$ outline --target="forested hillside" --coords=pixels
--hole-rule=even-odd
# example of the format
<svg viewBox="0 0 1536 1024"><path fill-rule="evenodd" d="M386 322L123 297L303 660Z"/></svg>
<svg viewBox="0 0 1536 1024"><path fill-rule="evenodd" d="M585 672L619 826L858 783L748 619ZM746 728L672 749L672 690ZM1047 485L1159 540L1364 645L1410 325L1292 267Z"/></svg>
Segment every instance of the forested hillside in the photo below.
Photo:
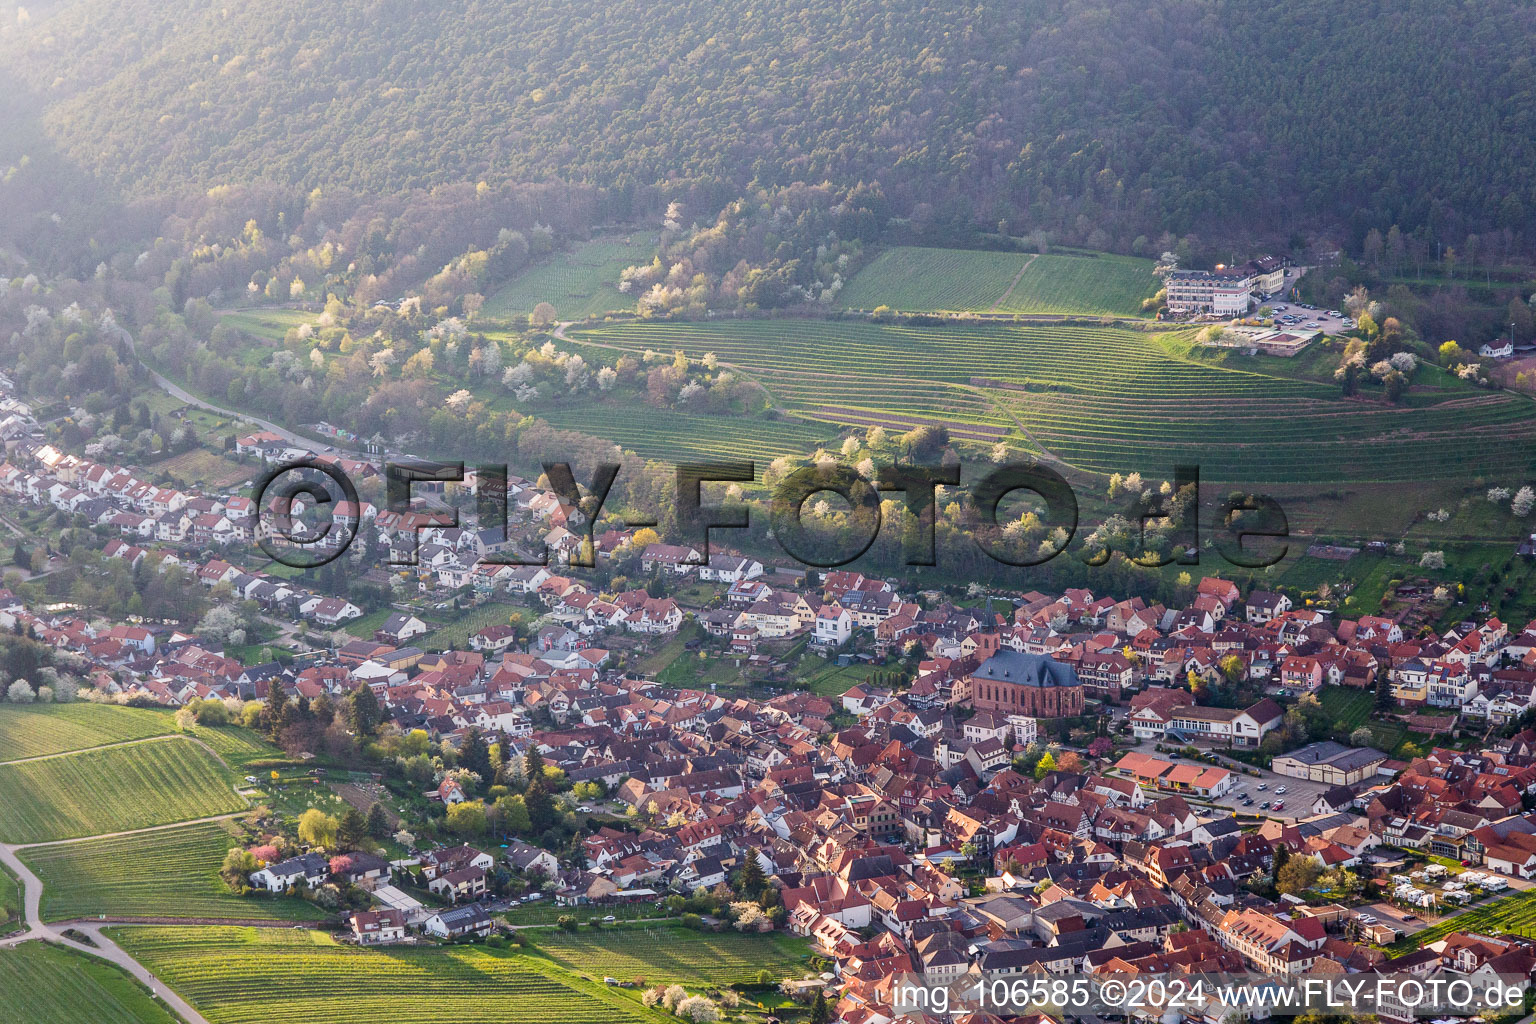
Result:
<svg viewBox="0 0 1536 1024"><path fill-rule="evenodd" d="M1060 239L1121 251L1168 231L1241 241L1323 230L1354 251L1370 228L1397 226L1421 244L1460 244L1468 232L1508 231L1515 247L1536 213L1536 112L1530 47L1536 11L1517 0L1334 3L1330 0L1023 0L982 4L943 0L808 0L796 4L701 0L654 4L630 1L352 0L206 4L185 0L68 0L9 23L0 35L0 66L18 79L22 110L6 117L4 165L46 147L129 198L249 181L384 194L451 183L561 181L615 189L614 216L676 198L706 220L748 187L827 182L842 188L877 181L889 205L878 212L916 231L1051 231ZM25 141L35 120L49 142Z"/></svg>

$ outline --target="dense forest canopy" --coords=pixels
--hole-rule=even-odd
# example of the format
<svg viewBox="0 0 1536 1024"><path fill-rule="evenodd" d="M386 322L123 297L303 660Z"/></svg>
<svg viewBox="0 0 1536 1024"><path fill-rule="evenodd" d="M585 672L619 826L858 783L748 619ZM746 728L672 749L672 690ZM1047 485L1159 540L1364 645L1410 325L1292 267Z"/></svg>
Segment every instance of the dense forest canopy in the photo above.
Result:
<svg viewBox="0 0 1536 1024"><path fill-rule="evenodd" d="M953 232L1049 230L1078 243L1121 250L1170 230L1244 243L1322 231L1355 252L1369 230L1397 226L1423 244L1459 244L1469 232L1505 231L1522 248L1536 212L1536 111L1530 46L1536 11L1517 0L1334 3L1329 0L1020 0L986 5L945 0L808 0L796 4L695 0L659 5L616 0L533 0L515 5L481 0L349 0L208 5L187 0L67 0L17 17L0 32L0 65L8 85L0 153L1 186L93 180L100 194L139 200L241 182L387 195L457 183L570 182L611 192L601 212L623 220L676 198L708 217L748 189L826 182L843 189L877 181L895 221Z"/></svg>

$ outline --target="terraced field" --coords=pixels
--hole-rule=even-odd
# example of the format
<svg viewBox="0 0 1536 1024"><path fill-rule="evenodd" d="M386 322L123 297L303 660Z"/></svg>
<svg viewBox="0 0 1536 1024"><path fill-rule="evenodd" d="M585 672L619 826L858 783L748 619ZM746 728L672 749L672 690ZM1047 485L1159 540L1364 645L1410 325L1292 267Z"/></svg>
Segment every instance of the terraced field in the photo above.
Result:
<svg viewBox="0 0 1536 1024"><path fill-rule="evenodd" d="M220 821L129 836L24 849L20 856L45 885L41 911L45 921L62 921L105 914L111 917L149 917L251 920L315 920L325 915L312 905L296 898L244 898L232 892L217 872L227 851L237 843L232 830Z"/></svg>
<svg viewBox="0 0 1536 1024"><path fill-rule="evenodd" d="M148 710L83 703L35 705L0 704L0 762L102 746L107 744L169 734L175 730L170 715Z"/></svg>
<svg viewBox="0 0 1536 1024"><path fill-rule="evenodd" d="M645 232L637 232L629 236L596 239L581 244L570 252L555 254L549 261L530 267L488 298L480 314L489 318L528 313L540 302L551 302L561 319L579 319L615 311L633 311L637 298L618 291L619 276L626 267L651 261L656 252L656 237Z"/></svg>
<svg viewBox="0 0 1536 1024"><path fill-rule="evenodd" d="M996 304L1031 257L1027 254L918 247L898 247L886 249L854 276L837 298L844 308L870 310L882 305L905 311L949 311L988 310Z"/></svg>
<svg viewBox="0 0 1536 1024"><path fill-rule="evenodd" d="M767 969L776 977L800 977L807 969L808 943L784 934L746 935L735 933L704 934L673 925L653 925L600 931L538 932L535 940L539 949L574 970L622 979L644 978L649 982L679 983L688 986L716 986L749 983L760 970Z"/></svg>
<svg viewBox="0 0 1536 1024"><path fill-rule="evenodd" d="M399 948L372 950L338 946L327 934L286 929L135 927L114 930L113 939L216 1024L501 1024L620 1024L671 1019L537 958L470 947Z"/></svg>
<svg viewBox="0 0 1536 1024"><path fill-rule="evenodd" d="M89 1022L93 1024L174 1024L176 1018L122 971L96 958L39 942L30 942L12 949L0 950L0 1002L8 1024L60 1024L64 1022Z"/></svg>
<svg viewBox="0 0 1536 1024"><path fill-rule="evenodd" d="M633 351L682 349L695 359L708 352L765 385L781 411L806 421L859 429L876 423L900 431L924 422L945 423L954 437L989 445L1001 439L1024 451L1039 445L1068 467L1098 474L1138 470L1165 478L1179 462L1197 462L1206 481L1262 485L1303 484L1322 489L1348 482L1468 480L1477 475L1517 479L1531 469L1536 405L1522 396L1467 388L1434 368L1421 369L1421 382L1435 385L1406 407L1342 397L1335 385L1278 375L1265 369L1225 366L1191 358L1189 332L1154 335L1137 329L1081 325L984 324L935 327L789 320L693 324L632 322L570 332L573 340ZM709 456L740 440L756 447L785 443L753 421L728 434L701 432L697 438L670 436L648 445L650 411L632 414L635 449L656 457ZM778 454L809 454L804 446L779 449Z"/></svg>
<svg viewBox="0 0 1536 1024"><path fill-rule="evenodd" d="M148 742L0 766L0 841L11 843L40 843L59 839L97 835L217 815L242 810L247 802L234 791L229 774L205 748L185 738L172 737Z"/></svg>

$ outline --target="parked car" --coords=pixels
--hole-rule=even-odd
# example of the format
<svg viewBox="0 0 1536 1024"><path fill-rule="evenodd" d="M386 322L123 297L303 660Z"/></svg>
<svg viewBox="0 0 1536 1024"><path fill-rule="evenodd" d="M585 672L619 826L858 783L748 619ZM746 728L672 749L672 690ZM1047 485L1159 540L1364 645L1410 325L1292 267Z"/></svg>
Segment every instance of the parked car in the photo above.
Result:
<svg viewBox="0 0 1536 1024"><path fill-rule="evenodd" d="M1284 785L1279 785L1275 791L1277 795L1282 795L1287 793L1287 787Z"/></svg>
<svg viewBox="0 0 1536 1024"><path fill-rule="evenodd" d="M1257 788L1261 791L1265 791L1269 788L1267 782L1261 782Z"/></svg>
<svg viewBox="0 0 1536 1024"><path fill-rule="evenodd" d="M1284 801L1282 800L1280 801L1276 801L1273 806L1273 810L1280 811L1284 809L1285 805Z"/></svg>

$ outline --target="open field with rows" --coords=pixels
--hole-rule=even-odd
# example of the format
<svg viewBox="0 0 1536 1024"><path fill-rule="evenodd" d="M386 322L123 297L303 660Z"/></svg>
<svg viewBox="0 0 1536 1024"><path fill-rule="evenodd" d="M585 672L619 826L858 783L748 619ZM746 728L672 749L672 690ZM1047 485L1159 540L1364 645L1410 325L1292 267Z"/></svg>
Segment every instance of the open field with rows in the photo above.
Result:
<svg viewBox="0 0 1536 1024"><path fill-rule="evenodd" d="M172 737L136 744L0 766L0 842L35 843L135 829L239 811L247 804L233 789L229 775L205 748L185 738Z"/></svg>
<svg viewBox="0 0 1536 1024"><path fill-rule="evenodd" d="M1029 254L917 247L897 247L885 250L851 279L835 300L845 308L869 310L883 305L906 311L954 311L991 309L1003 296L1030 258Z"/></svg>
<svg viewBox="0 0 1536 1024"><path fill-rule="evenodd" d="M191 735L207 744L235 771L244 771L251 762L273 759L288 760L287 754L249 729L237 726L206 727L198 725Z"/></svg>
<svg viewBox="0 0 1536 1024"><path fill-rule="evenodd" d="M843 308L869 310L883 305L902 311L985 311L1074 315L1141 316L1141 301L1156 292L1158 285L1151 260L1109 255L1034 254L917 247L896 247L885 250L855 275L836 299Z"/></svg>
<svg viewBox="0 0 1536 1024"><path fill-rule="evenodd" d="M1371 721L1370 716L1375 704L1374 690L1358 690L1342 686L1330 685L1322 687L1317 696L1330 724L1344 723L1350 733L1362 726L1369 729L1374 737L1372 743L1376 748L1398 757L1398 750L1404 742L1422 738L1409 733L1401 723L1390 721Z"/></svg>
<svg viewBox="0 0 1536 1024"><path fill-rule="evenodd" d="M238 844L233 829L224 822L212 822L130 836L32 848L20 853L23 860L45 884L41 912L49 922L105 915L115 917L223 918L241 920L315 920L325 915L312 905L296 898L242 897L231 891L217 872L228 849Z"/></svg>
<svg viewBox="0 0 1536 1024"><path fill-rule="evenodd" d="M415 644L424 650L460 649L467 648L469 636L493 625L506 625L510 616L521 609L525 617L532 614L528 609L493 601L456 612L447 610L433 614L454 616L452 620L428 633L414 639Z"/></svg>
<svg viewBox="0 0 1536 1024"><path fill-rule="evenodd" d="M0 762L9 761L101 746L108 744L168 734L175 730L171 716L149 710L82 703L34 705L0 704Z"/></svg>
<svg viewBox="0 0 1536 1024"><path fill-rule="evenodd" d="M12 949L0 950L0 1001L8 1024L60 1024L64 1022L89 1022L93 1024L174 1024L176 1018L125 973L99 959L39 942L30 942Z"/></svg>
<svg viewBox="0 0 1536 1024"><path fill-rule="evenodd" d="M590 433L647 456L673 462L709 457L717 460L752 459L766 463L786 453L808 453L837 435L837 427L790 418L774 419L688 413L667 409L616 404L598 404L577 408L541 410L538 415L556 427Z"/></svg>
<svg viewBox="0 0 1536 1024"><path fill-rule="evenodd" d="M23 892L21 884L4 865L0 865L0 937L12 931L21 929L24 925L22 920Z"/></svg>
<svg viewBox="0 0 1536 1024"><path fill-rule="evenodd" d="M1402 955L1439 940L1454 931L1466 931L1494 935L1506 934L1530 937L1536 936L1536 890L1528 890L1500 898L1491 903L1445 919L1427 929L1405 938L1386 948L1395 955Z"/></svg>
<svg viewBox="0 0 1536 1024"><path fill-rule="evenodd" d="M1346 483L1468 480L1478 475L1512 480L1531 470L1536 405L1522 397L1473 389L1428 366L1420 370L1420 382L1436 386L1410 407L1342 397L1334 384L1283 376L1270 363L1218 364L1190 357L1190 332L1156 335L1135 329L1089 325L963 325L936 327L786 320L715 323L621 323L571 333L572 338L633 351L682 349L695 360L708 351L762 383L785 413L809 421L859 430L875 424L900 432L922 423L944 423L954 438L989 446L999 440L1029 451L1031 438L1069 468L1097 474L1138 470L1162 480L1178 462L1197 462L1206 481L1260 485L1299 484L1325 491ZM703 457L722 444L719 432L636 450L671 458L678 449ZM758 422L740 423L731 439L767 437ZM651 415L632 415L641 438Z"/></svg>
<svg viewBox="0 0 1536 1024"><path fill-rule="evenodd" d="M1157 291L1161 283L1153 274L1153 260L1104 255L1093 257L1045 254L1032 259L1014 286L995 306L1000 311L1011 312L1142 316L1141 303Z"/></svg>
<svg viewBox="0 0 1536 1024"><path fill-rule="evenodd" d="M561 320L576 319L617 311L633 311L637 298L620 292L617 287L622 272L627 266L650 263L655 254L657 238L652 234L637 231L630 235L596 239L580 244L572 251L554 254L551 258L524 271L488 298L480 313L484 317L495 317L529 313L540 302L551 302Z"/></svg>
<svg viewBox="0 0 1536 1024"><path fill-rule="evenodd" d="M649 982L665 982L696 986L750 983L759 971L767 968L776 979L784 976L799 977L809 969L807 941L783 934L700 933L679 926L659 924L573 932L539 932L534 939L538 948L566 966L596 976L609 976L624 980L644 978Z"/></svg>
<svg viewBox="0 0 1536 1024"><path fill-rule="evenodd" d="M338 946L329 936L319 932L242 928L131 927L113 930L114 939L216 1024L432 1024L450 1021L461 1024L611 1024L668 1019L594 983L585 982L538 958L468 946L370 950Z"/></svg>
<svg viewBox="0 0 1536 1024"><path fill-rule="evenodd" d="M1331 721L1342 721L1352 729L1366 724L1374 704L1374 694L1370 691L1365 691L1341 686L1329 685L1322 688L1317 695L1321 705Z"/></svg>

